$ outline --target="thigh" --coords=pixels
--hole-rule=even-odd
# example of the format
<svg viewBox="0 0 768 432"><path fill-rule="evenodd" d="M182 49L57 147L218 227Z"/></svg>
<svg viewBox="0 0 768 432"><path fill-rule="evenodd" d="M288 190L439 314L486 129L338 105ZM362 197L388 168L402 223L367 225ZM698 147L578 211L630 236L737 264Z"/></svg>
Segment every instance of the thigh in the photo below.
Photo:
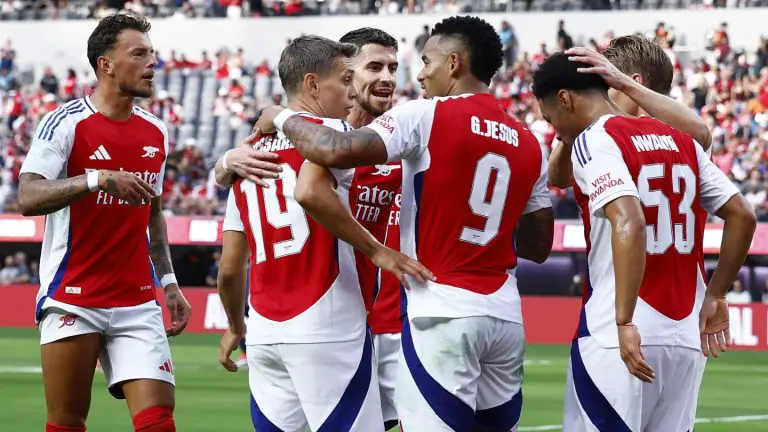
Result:
<svg viewBox="0 0 768 432"><path fill-rule="evenodd" d="M694 423L696 410L697 394L700 382L700 373L704 357L699 350L681 347L657 347L660 351L660 357L665 373L660 377L662 381L658 384L662 390L644 431L649 432L685 432L691 429Z"/></svg>
<svg viewBox="0 0 768 432"><path fill-rule="evenodd" d="M584 337L573 342L571 349L570 372L575 400L570 401L568 416L577 418L585 425L583 431L596 427L598 431L639 432L641 428L641 419L643 400L643 383L630 374L620 357L618 348L602 348L590 337ZM564 424L564 431L573 430L569 424Z"/></svg>
<svg viewBox="0 0 768 432"><path fill-rule="evenodd" d="M106 349L102 353L100 360L111 394L117 398L128 398L123 388L126 383L131 382L133 398L128 401L130 407L140 408L158 405L174 407L173 387L175 383L173 366L170 349L164 328L161 309L155 302L150 303L128 308L115 308L105 336ZM144 389L164 389L155 397L151 397ZM132 413L138 412L131 408Z"/></svg>
<svg viewBox="0 0 768 432"><path fill-rule="evenodd" d="M478 379L481 373L480 352L484 350L486 327L492 319L484 317L471 317L454 319L420 319L404 323L402 335L401 359L397 373L396 403L397 411L405 430L444 430L467 431L474 425Z"/></svg>
<svg viewBox="0 0 768 432"><path fill-rule="evenodd" d="M478 381L477 402L475 417L478 424L488 429L508 431L517 425L521 415L523 398L522 390L523 372L523 359L525 348L524 331L520 324L497 320L494 326L493 332L489 336L493 342L481 358L481 374Z"/></svg>
<svg viewBox="0 0 768 432"><path fill-rule="evenodd" d="M299 398L290 376L280 356L276 345L248 345L247 350L250 395L251 416L254 429L260 432L303 432L307 430L308 424L300 403Z"/></svg>
<svg viewBox="0 0 768 432"><path fill-rule="evenodd" d="M78 426L84 425L89 410L94 372L102 341L102 335L82 321L71 325L78 334L41 344L41 358L45 395L49 422L60 425ZM70 322L70 317L65 321L60 320L66 314L48 313L40 323L41 333L43 339L51 334L50 326L56 328L64 322Z"/></svg>
<svg viewBox="0 0 768 432"><path fill-rule="evenodd" d="M374 371L373 344L369 333L365 332L360 338L351 341L308 344L279 344L280 353L295 386L303 409L312 430L320 432L354 432L383 431L383 420L378 385Z"/></svg>
<svg viewBox="0 0 768 432"><path fill-rule="evenodd" d="M383 414L385 422L398 419L394 403L394 399L396 376L400 347L400 333L389 333L387 334L379 334L373 335L375 343L374 345L377 363L377 375Z"/></svg>

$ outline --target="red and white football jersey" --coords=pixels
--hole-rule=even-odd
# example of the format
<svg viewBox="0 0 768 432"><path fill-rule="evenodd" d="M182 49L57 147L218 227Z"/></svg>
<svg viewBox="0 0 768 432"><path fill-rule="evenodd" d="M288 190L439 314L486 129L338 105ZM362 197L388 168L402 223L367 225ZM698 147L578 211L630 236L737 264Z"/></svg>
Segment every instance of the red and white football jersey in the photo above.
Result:
<svg viewBox="0 0 768 432"><path fill-rule="evenodd" d="M254 344L334 342L352 340L363 336L366 326L366 310L358 279L353 248L335 237L307 214L293 196L299 172L305 160L284 135L280 133L276 139L265 140L257 146L261 149L277 153L282 171L279 179L267 179L270 188L257 187L252 181L236 179L229 196L223 229L244 232L248 239L250 251L250 309L247 324L247 343ZM331 170L338 184L337 191L345 205L349 207L349 190L355 170ZM322 118L302 114L306 119L343 131L352 129L344 120Z"/></svg>
<svg viewBox="0 0 768 432"><path fill-rule="evenodd" d="M81 307L106 308L138 305L154 299L155 274L149 256L147 231L151 205L132 206L102 191L90 194L62 209L47 216L40 265L41 288L38 293L36 315L44 308L54 305L56 301ZM71 101L45 116L39 124L29 152L20 173L36 173L47 179L62 179L82 175L92 170L128 171L143 179L155 189L158 195L162 194L162 182L168 150L168 133L162 121L136 106L129 120L122 122L113 121L98 112L87 97Z"/></svg>
<svg viewBox="0 0 768 432"><path fill-rule="evenodd" d="M402 170L399 161L391 164L360 167L356 168L350 193L350 206L357 221L371 233L378 241L395 250L399 250L399 217L401 201ZM402 327L400 302L401 298L400 283L395 276L378 268L364 255L355 250L357 267L361 285L366 301L370 298L373 302L369 317L369 323L374 334L399 333Z"/></svg>
<svg viewBox="0 0 768 432"><path fill-rule="evenodd" d="M576 139L571 156L574 175L574 190L584 220L589 272L583 298L584 304L576 337L592 335L602 347L618 347L618 341L615 319L615 280L611 240L611 224L602 211L608 203L622 196L635 196L641 201L646 221L647 245L646 269L633 319L639 330L644 345L671 345L700 349L698 315L705 290L703 274L702 247L706 217L703 210L713 214L738 191L691 137L651 117L635 118L607 115L599 119Z"/></svg>
<svg viewBox="0 0 768 432"><path fill-rule="evenodd" d="M435 274L437 281L421 286L410 280L412 289L407 292L409 318L487 316L522 323L522 316L515 275L517 259L514 247L515 228L521 215L552 206L547 186L546 164L538 141L522 124L505 114L491 94L475 94L407 102L392 109L368 126L379 134L386 145L389 161L402 160L403 181L400 226L402 252L420 261Z"/></svg>

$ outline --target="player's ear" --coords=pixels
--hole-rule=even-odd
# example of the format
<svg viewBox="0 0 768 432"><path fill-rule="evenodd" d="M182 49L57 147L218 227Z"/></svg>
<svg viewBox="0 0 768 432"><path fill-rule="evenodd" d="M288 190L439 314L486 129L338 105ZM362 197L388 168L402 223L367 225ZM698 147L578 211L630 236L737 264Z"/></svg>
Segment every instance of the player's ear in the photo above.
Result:
<svg viewBox="0 0 768 432"><path fill-rule="evenodd" d="M317 74L313 73L307 73L304 77L304 86L309 92L312 96L316 96L319 92L319 82Z"/></svg>
<svg viewBox="0 0 768 432"><path fill-rule="evenodd" d="M560 106L567 111L573 111L573 101L571 93L564 89L560 89L557 94L557 99Z"/></svg>
<svg viewBox="0 0 768 432"><path fill-rule="evenodd" d="M645 86L644 81L644 80L640 74L636 73L631 76L632 80L633 80L641 85Z"/></svg>
<svg viewBox="0 0 768 432"><path fill-rule="evenodd" d="M106 56L99 56L97 59L97 69L102 70L105 74L109 74L113 73L113 64L110 58Z"/></svg>
<svg viewBox="0 0 768 432"><path fill-rule="evenodd" d="M454 76L462 65L462 60L459 54L455 52L450 52L447 56L446 60L450 76Z"/></svg>

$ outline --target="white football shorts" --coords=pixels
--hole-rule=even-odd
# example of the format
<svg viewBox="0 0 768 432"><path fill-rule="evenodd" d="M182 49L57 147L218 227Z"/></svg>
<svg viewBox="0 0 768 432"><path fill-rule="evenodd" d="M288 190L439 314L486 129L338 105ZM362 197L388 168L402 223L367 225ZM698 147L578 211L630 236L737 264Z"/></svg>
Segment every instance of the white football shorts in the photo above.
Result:
<svg viewBox="0 0 768 432"><path fill-rule="evenodd" d="M401 333L384 333L382 334L373 334L374 352L376 359L378 372L377 372L383 416L385 422L398 419L394 400L395 392L396 376L399 358L401 339Z"/></svg>
<svg viewBox="0 0 768 432"><path fill-rule="evenodd" d="M155 379L175 385L170 349L166 335L160 306L155 300L136 306L108 308L83 308L56 301L49 298L44 303L43 317L39 324L42 346L65 338L92 333L98 333L104 336L99 359L108 384L110 393L118 399L123 399L124 395L119 384L125 381L139 379Z"/></svg>
<svg viewBox="0 0 768 432"><path fill-rule="evenodd" d="M523 357L525 345L523 327L519 324L490 317L479 316L462 318L419 318L406 320L403 327L402 343L395 395L397 410L404 432L421 431L437 432L446 431L470 432L476 427L486 430L515 431L520 417L522 405Z"/></svg>
<svg viewBox="0 0 768 432"><path fill-rule="evenodd" d="M701 376L703 354L699 350L673 346L642 346L642 352L647 362L655 372L656 377L653 383L647 384L630 374L620 355L619 348L601 348L590 335L573 341L567 377L563 424L563 432L685 432L693 429L696 409L696 394Z"/></svg>
<svg viewBox="0 0 768 432"><path fill-rule="evenodd" d="M368 331L362 337L353 341L294 344L247 345L247 352L251 398L251 412L254 429L259 432L304 432L310 429L316 432L383 432L384 427L371 337Z"/></svg>

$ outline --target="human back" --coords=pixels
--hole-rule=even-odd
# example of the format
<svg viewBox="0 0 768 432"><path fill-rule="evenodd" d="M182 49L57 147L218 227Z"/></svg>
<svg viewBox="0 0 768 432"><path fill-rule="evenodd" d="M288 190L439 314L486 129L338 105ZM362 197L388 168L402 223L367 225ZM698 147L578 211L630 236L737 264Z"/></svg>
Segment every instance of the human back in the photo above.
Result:
<svg viewBox="0 0 768 432"><path fill-rule="evenodd" d="M540 176L543 156L536 138L520 123L505 114L491 94L479 94L435 99L434 116L428 135L423 136L428 148L424 155L404 161L404 174L407 179L404 200L408 208L403 210L401 222L403 231L415 230L414 243L402 245L404 251L416 257L436 275L438 283L484 294L495 293L508 278L507 271L516 267L517 258L512 247L517 222L526 208L534 186Z"/></svg>
<svg viewBox="0 0 768 432"><path fill-rule="evenodd" d="M634 318L644 345L672 345L697 349L700 345L698 330L698 315L705 288L701 259L705 217L698 217L704 211L699 193L703 152L690 136L650 117L634 118L619 116L604 116L588 129L574 144L574 152L577 163L584 163L583 171L599 173L597 177L581 176L584 180L598 183L585 193L576 181L575 193L591 240L588 255L590 266L591 299L586 300L586 329L605 347L617 346L613 300L615 287L611 253L611 238L607 220L590 215L590 202L615 193L627 187L637 190L647 227L646 268L639 292L639 298ZM594 150L603 140L615 147L626 166L625 178L620 175L624 171L618 168L614 171L610 166L592 166L590 147Z"/></svg>

